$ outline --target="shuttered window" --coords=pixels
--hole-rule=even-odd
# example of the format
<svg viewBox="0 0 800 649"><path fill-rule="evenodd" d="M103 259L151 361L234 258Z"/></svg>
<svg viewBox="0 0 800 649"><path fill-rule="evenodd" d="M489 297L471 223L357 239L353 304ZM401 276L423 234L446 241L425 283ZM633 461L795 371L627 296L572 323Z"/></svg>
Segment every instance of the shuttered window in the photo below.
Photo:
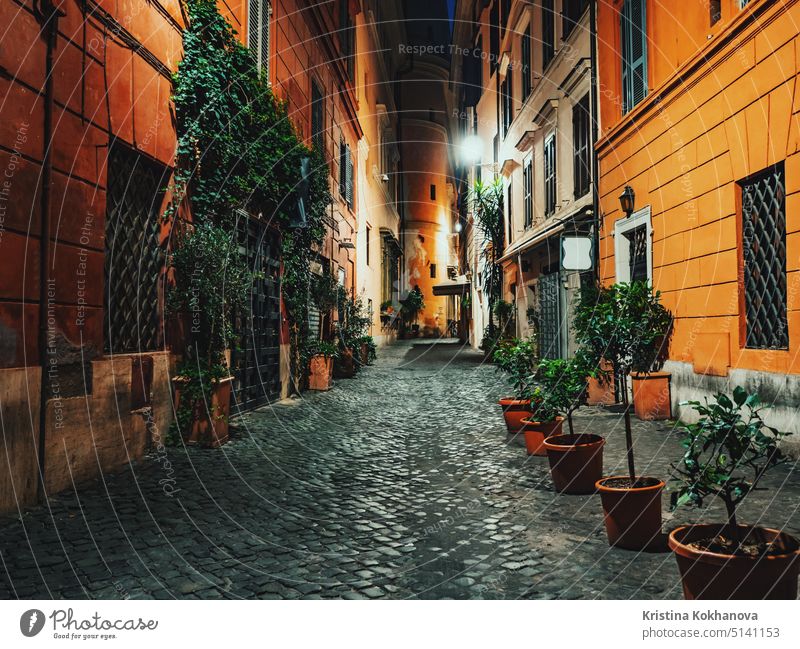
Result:
<svg viewBox="0 0 800 649"><path fill-rule="evenodd" d="M556 206L556 144L555 133L545 138L544 147L544 179L545 201L545 215L549 217L555 212Z"/></svg>
<svg viewBox="0 0 800 649"><path fill-rule="evenodd" d="M646 0L624 0L621 16L622 65L623 111L625 113L631 110L647 96L647 45L646 22Z"/></svg>
<svg viewBox="0 0 800 649"><path fill-rule="evenodd" d="M522 101L524 102L530 94L532 89L531 45L530 25L522 36L521 43L521 60L522 92Z"/></svg>
<svg viewBox="0 0 800 649"><path fill-rule="evenodd" d="M532 160L528 160L523 169L523 184L524 206L524 228L526 229L531 227L533 219L533 206L532 193L533 173Z"/></svg>
<svg viewBox="0 0 800 649"><path fill-rule="evenodd" d="M312 96L311 117L312 145L315 150L324 154L324 99L323 94L316 82L312 79Z"/></svg>
<svg viewBox="0 0 800 649"><path fill-rule="evenodd" d="M577 199L583 196L589 191L590 179L590 121L589 98L588 93L578 103L573 106L572 120L573 128L574 186L574 198Z"/></svg>
<svg viewBox="0 0 800 649"><path fill-rule="evenodd" d="M252 53L257 65L258 70L268 79L269 73L270 29L270 18L272 11L270 2L263 0L248 0L248 46Z"/></svg>
<svg viewBox="0 0 800 649"><path fill-rule="evenodd" d="M349 9L349 0L340 0L339 35L341 52L348 76L352 82L355 78L354 70L355 64L355 31Z"/></svg>
<svg viewBox="0 0 800 649"><path fill-rule="evenodd" d="M513 69L509 68L508 73L501 87L501 91L503 104L503 137L507 135L514 117L513 112Z"/></svg>
<svg viewBox="0 0 800 649"><path fill-rule="evenodd" d="M588 4L588 0L562 0L562 39L568 38L582 16Z"/></svg>
<svg viewBox="0 0 800 649"><path fill-rule="evenodd" d="M554 0L544 0L542 3L542 32L543 58L542 69L546 68L555 55L555 31Z"/></svg>
<svg viewBox="0 0 800 649"><path fill-rule="evenodd" d="M354 167L350 147L342 141L340 145L339 185L340 196L344 199L350 209L353 210L354 200Z"/></svg>

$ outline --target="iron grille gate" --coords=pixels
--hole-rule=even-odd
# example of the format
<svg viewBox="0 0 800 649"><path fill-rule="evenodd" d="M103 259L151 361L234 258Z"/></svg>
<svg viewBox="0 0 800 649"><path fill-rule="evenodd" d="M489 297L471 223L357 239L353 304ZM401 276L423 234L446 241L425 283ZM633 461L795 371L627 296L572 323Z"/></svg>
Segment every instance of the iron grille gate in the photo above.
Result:
<svg viewBox="0 0 800 649"><path fill-rule="evenodd" d="M169 174L169 169L127 147L116 142L109 150L105 234L105 265L104 316L105 352L111 354L158 350L162 340L159 313L158 284L164 260L159 244L159 214Z"/></svg>
<svg viewBox="0 0 800 649"><path fill-rule="evenodd" d="M240 336L239 346L232 353L231 364L235 379L232 400L233 411L251 409L280 398L281 392L280 367L280 237L275 231L256 219L247 217L240 220L239 236L240 250L246 256L248 268L255 276L250 296L250 315L245 318L240 316L236 318L236 329Z"/></svg>
<svg viewBox="0 0 800 649"><path fill-rule="evenodd" d="M561 358L560 313L560 272L554 272L539 276L539 317L540 321L539 338L540 354L542 358L552 359Z"/></svg>
<svg viewBox="0 0 800 649"><path fill-rule="evenodd" d="M744 282L744 292L746 316L746 347L761 349L788 349L786 251L786 230L784 168L781 164L741 183L742 199Z"/></svg>
<svg viewBox="0 0 800 649"><path fill-rule="evenodd" d="M643 225L625 234L629 241L629 277L631 282L638 281L646 281L648 277L647 250L647 226Z"/></svg>

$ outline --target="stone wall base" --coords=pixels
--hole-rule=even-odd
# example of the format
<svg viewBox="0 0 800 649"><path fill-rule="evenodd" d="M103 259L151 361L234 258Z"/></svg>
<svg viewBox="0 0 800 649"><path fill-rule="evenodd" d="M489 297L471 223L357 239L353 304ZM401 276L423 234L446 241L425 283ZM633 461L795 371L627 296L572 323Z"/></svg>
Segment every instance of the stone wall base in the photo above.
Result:
<svg viewBox="0 0 800 649"><path fill-rule="evenodd" d="M766 422L779 430L794 433L783 441L783 449L794 458L800 458L800 375L781 374L740 369L730 369L727 377L696 374L691 364L674 361L668 361L662 370L672 373L672 390L671 395L673 416L688 423L697 421L697 413L689 406L679 404L683 401L694 400L700 401L719 392L730 394L735 386L740 385L750 392L758 392L763 403L772 406L763 413Z"/></svg>

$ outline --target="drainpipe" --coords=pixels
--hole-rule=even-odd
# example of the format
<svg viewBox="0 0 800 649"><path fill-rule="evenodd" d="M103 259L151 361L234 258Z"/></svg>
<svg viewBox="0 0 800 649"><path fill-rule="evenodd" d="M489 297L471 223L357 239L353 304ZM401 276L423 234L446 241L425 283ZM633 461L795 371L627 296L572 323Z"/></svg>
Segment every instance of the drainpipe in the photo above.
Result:
<svg viewBox="0 0 800 649"><path fill-rule="evenodd" d="M595 275L596 281L600 281L599 262L600 223L601 225L599 198L599 165L595 147L598 137L598 113L597 44L597 5L596 0L590 0L590 89L592 145L591 149L592 161L592 185L593 189L592 203L594 226L594 243L593 241Z"/></svg>
<svg viewBox="0 0 800 649"><path fill-rule="evenodd" d="M41 371L40 385L39 428L37 453L39 474L38 489L38 496L40 500L46 497L45 484L45 455L47 396L49 392L48 356L47 352L48 338L48 318L47 313L50 242L49 214L51 201L52 181L52 152L54 95L53 80L53 55L56 47L58 32L58 20L65 13L53 4L53 0L39 0L36 5L36 13L46 40L45 76L44 89L44 113L43 136L44 146L40 192L40 222L39 273L40 277L39 294L39 323L38 342Z"/></svg>
<svg viewBox="0 0 800 649"><path fill-rule="evenodd" d="M398 171L400 179L400 213L399 236L402 257L401 257L399 278L400 284L398 288L398 300L402 295L403 289L407 284L405 257L405 237L406 215L406 205L405 194L406 186L404 172L403 157L401 154L398 163ZM395 92L395 103L398 116L397 127L397 140L401 148L403 147L402 128L404 117L402 110L402 87L398 86L399 89ZM395 76L398 82L402 84L403 76L413 69L414 56L412 52L409 56L403 66L398 69Z"/></svg>

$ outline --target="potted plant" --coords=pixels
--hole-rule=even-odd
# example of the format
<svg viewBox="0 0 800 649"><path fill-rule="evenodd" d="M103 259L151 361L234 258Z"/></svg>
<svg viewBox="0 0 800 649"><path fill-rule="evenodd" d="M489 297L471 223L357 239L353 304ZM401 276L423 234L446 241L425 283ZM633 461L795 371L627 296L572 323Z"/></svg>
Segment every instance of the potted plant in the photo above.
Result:
<svg viewBox="0 0 800 649"><path fill-rule="evenodd" d="M731 396L717 393L713 403L687 402L700 417L696 423L683 425L685 454L678 465L673 465L676 487L671 496L672 509L685 504L701 507L709 496L720 499L725 505L727 520L720 524L698 524L679 527L670 533L668 543L677 560L682 579L684 595L687 599L796 599L800 563L800 541L778 530L741 524L737 516L737 508L746 497L757 488L766 473L787 460L779 448L780 442L787 434L766 425L761 415L762 406L756 393L750 394L738 385Z"/></svg>
<svg viewBox="0 0 800 649"><path fill-rule="evenodd" d="M187 314L191 325L183 360L173 381L175 389L175 412L174 431L188 443L211 447L220 446L228 440L228 422L233 377L228 366L226 351L236 338L233 326L233 313L245 314L249 305L247 299L253 278L239 252L232 235L226 229L202 222L181 235L170 255L170 271L174 281L167 292L167 311L171 314Z"/></svg>
<svg viewBox="0 0 800 649"><path fill-rule="evenodd" d="M585 398L589 370L586 354L580 353L571 359L554 359L540 362L536 378L540 385L547 414L554 412L563 415L561 422L554 428L541 430L542 439L541 444L548 458L554 487L557 491L570 494L593 493L596 480L602 476L604 439L598 435L583 433L575 434L572 415L574 411L581 406ZM568 420L569 434L562 433L563 416ZM539 409L534 409L534 416L538 415Z"/></svg>
<svg viewBox="0 0 800 649"><path fill-rule="evenodd" d="M413 337L418 336L419 328L417 321L419 315L425 308L424 297L419 286L415 286L407 295L405 299L401 300L401 312L403 327L406 333L410 327Z"/></svg>
<svg viewBox="0 0 800 649"><path fill-rule="evenodd" d="M354 376L360 364L356 362L356 356L361 354L362 339L366 336L371 320L367 313L360 296L352 296L340 285L338 295L338 305L339 317L336 327L337 338L340 350L334 365L334 375L340 378L350 378Z"/></svg>
<svg viewBox="0 0 800 649"><path fill-rule="evenodd" d="M665 485L661 479L636 474L629 404L626 378L631 371L649 372L658 362L665 348L672 321L671 315L660 303L660 294L653 291L647 282L634 282L583 290L575 310L574 325L579 343L595 358L602 358L610 364L615 378L621 382L628 474L624 476L610 476L598 480L597 488L601 495L609 544L630 549L646 549L661 539L661 494Z"/></svg>
<svg viewBox="0 0 800 649"><path fill-rule="evenodd" d="M495 303L493 310L495 316L496 314L498 321L498 326L501 338L505 338L512 334L513 334L511 325L513 321L512 317L514 310L514 305L511 303L504 300L500 300Z"/></svg>
<svg viewBox="0 0 800 649"><path fill-rule="evenodd" d="M506 372L514 394L499 399L508 432L512 434L520 433L522 427L522 420L528 417L531 413L530 407L531 401L527 395L529 386L536 363L535 346L530 340L513 339L498 345L495 349L492 358L499 371Z"/></svg>
<svg viewBox="0 0 800 649"><path fill-rule="evenodd" d="M308 385L309 389L317 391L326 391L331 388L333 371L333 361L338 355L338 348L332 343L319 340L311 340L304 351L304 359L308 368Z"/></svg>
<svg viewBox="0 0 800 649"><path fill-rule="evenodd" d="M486 297L489 315L488 321L480 347L488 357L492 356L496 342L503 335L494 322L495 305L501 301L503 284L503 269L499 260L506 243L505 239L506 221L504 213L505 190L503 178L496 178L489 182L476 181L468 194L468 202L473 213L475 225L478 235L475 240L483 262L482 283L483 293Z"/></svg>
<svg viewBox="0 0 800 649"><path fill-rule="evenodd" d="M355 341L358 347L360 355L359 360L360 364L363 366L371 365L376 360L377 354L377 346L372 336L368 335L363 335Z"/></svg>

